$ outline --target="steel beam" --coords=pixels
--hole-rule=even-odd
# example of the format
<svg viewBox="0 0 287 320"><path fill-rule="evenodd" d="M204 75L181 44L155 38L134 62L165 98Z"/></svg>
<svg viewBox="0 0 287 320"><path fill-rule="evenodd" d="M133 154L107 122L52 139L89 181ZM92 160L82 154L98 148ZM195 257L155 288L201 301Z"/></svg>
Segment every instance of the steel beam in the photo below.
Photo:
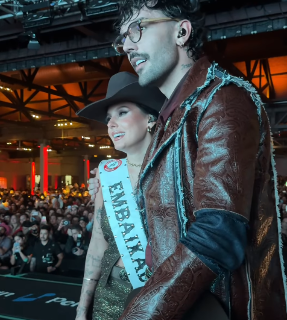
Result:
<svg viewBox="0 0 287 320"><path fill-rule="evenodd" d="M1 81L11 85L15 84L18 85L28 88L30 87L30 88L38 91L47 93L53 95L61 97L65 99L71 99L82 103L86 102L80 97L75 96L65 93L61 93L57 90L50 89L33 83L31 84L30 84L25 81L17 79L7 76L3 74L0 74L0 79Z"/></svg>
<svg viewBox="0 0 287 320"><path fill-rule="evenodd" d="M87 136L95 137L100 136L107 136L107 130L105 125L99 123L96 129L90 130L88 126L84 127L67 129L58 129L57 127L53 127L53 129L41 127L42 128L32 128L29 122L20 124L22 127L26 127L28 128L24 131L20 128L16 126L1 126L1 131L0 142L5 142L13 140L21 140L19 141L25 140L27 141L32 140L47 139L49 140L57 138L63 139L76 137ZM0 119L1 123L3 121Z"/></svg>
<svg viewBox="0 0 287 320"><path fill-rule="evenodd" d="M54 85L54 86L57 91L58 92L63 95L67 97L65 99L67 102L71 107L74 111L76 114L79 110L79 108L72 98L68 97L68 95L65 89L62 85Z"/></svg>

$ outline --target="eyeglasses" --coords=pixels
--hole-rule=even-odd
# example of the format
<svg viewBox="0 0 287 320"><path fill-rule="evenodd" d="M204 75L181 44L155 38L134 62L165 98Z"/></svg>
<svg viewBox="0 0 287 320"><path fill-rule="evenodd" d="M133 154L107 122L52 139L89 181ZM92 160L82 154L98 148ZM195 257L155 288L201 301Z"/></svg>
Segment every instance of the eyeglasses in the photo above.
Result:
<svg viewBox="0 0 287 320"><path fill-rule="evenodd" d="M123 34L118 36L115 40L113 44L114 49L115 49L117 53L123 54L125 53L123 49L124 44L127 37L128 36L130 40L134 43L136 43L140 41L142 36L142 31L146 28L141 24L150 23L164 22L171 21L180 21L179 19L171 18L163 18L147 19L143 18L131 23L128 27L127 31Z"/></svg>

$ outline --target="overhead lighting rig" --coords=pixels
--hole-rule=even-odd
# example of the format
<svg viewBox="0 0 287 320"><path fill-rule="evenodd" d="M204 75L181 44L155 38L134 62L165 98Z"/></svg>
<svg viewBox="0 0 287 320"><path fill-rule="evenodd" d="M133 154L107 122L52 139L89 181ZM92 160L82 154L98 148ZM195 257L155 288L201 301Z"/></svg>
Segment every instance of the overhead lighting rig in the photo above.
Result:
<svg viewBox="0 0 287 320"><path fill-rule="evenodd" d="M61 127L69 126L73 125L73 122L70 122L66 119L60 119L62 120L57 120L57 124L53 125L56 127L56 126Z"/></svg>
<svg viewBox="0 0 287 320"><path fill-rule="evenodd" d="M18 1L22 4L23 20L23 26L25 30L37 29L37 28L49 25L52 23L53 17L53 8L54 6L52 2L48 1L35 1L31 2L31 1L27 2L26 0L20 0Z"/></svg>
<svg viewBox="0 0 287 320"><path fill-rule="evenodd" d="M18 150L16 151L32 151L32 149L30 148L24 148L20 147L16 149Z"/></svg>
<svg viewBox="0 0 287 320"><path fill-rule="evenodd" d="M87 17L91 16L107 14L111 13L116 12L119 10L119 6L117 2L116 1L102 0L86 0L86 5L85 12Z"/></svg>

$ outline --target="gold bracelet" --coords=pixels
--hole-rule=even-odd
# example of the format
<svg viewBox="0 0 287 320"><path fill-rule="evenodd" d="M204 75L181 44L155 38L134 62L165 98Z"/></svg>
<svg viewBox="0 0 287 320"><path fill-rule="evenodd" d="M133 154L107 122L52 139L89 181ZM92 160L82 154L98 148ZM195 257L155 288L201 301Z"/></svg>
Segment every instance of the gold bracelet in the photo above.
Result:
<svg viewBox="0 0 287 320"><path fill-rule="evenodd" d="M91 281L96 281L94 282L100 281L95 279L84 278L84 280Z"/></svg>

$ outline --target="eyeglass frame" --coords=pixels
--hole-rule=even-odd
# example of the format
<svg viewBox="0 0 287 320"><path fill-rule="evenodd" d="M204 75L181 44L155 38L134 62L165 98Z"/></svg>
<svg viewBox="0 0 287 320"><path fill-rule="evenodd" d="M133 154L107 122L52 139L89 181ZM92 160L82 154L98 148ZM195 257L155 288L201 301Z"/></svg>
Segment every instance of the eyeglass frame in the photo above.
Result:
<svg viewBox="0 0 287 320"><path fill-rule="evenodd" d="M117 49L118 47L122 47L125 45L119 46L115 46L115 43L116 41L120 36L125 38L126 40L127 36L128 36L131 42L132 41L133 43L137 43L141 40L142 36L142 30L146 29L140 25L143 22L149 22L151 23L156 22L175 21L177 21L178 22L182 20L175 18L171 18L165 17L167 18L141 18L138 20L130 23L128 27L126 32L125 32L121 35L117 36L113 43L113 46L116 52L119 53L120 53ZM129 37L128 30L129 30L131 25L135 23L137 23L139 27L140 35L139 39L138 41L134 41Z"/></svg>

